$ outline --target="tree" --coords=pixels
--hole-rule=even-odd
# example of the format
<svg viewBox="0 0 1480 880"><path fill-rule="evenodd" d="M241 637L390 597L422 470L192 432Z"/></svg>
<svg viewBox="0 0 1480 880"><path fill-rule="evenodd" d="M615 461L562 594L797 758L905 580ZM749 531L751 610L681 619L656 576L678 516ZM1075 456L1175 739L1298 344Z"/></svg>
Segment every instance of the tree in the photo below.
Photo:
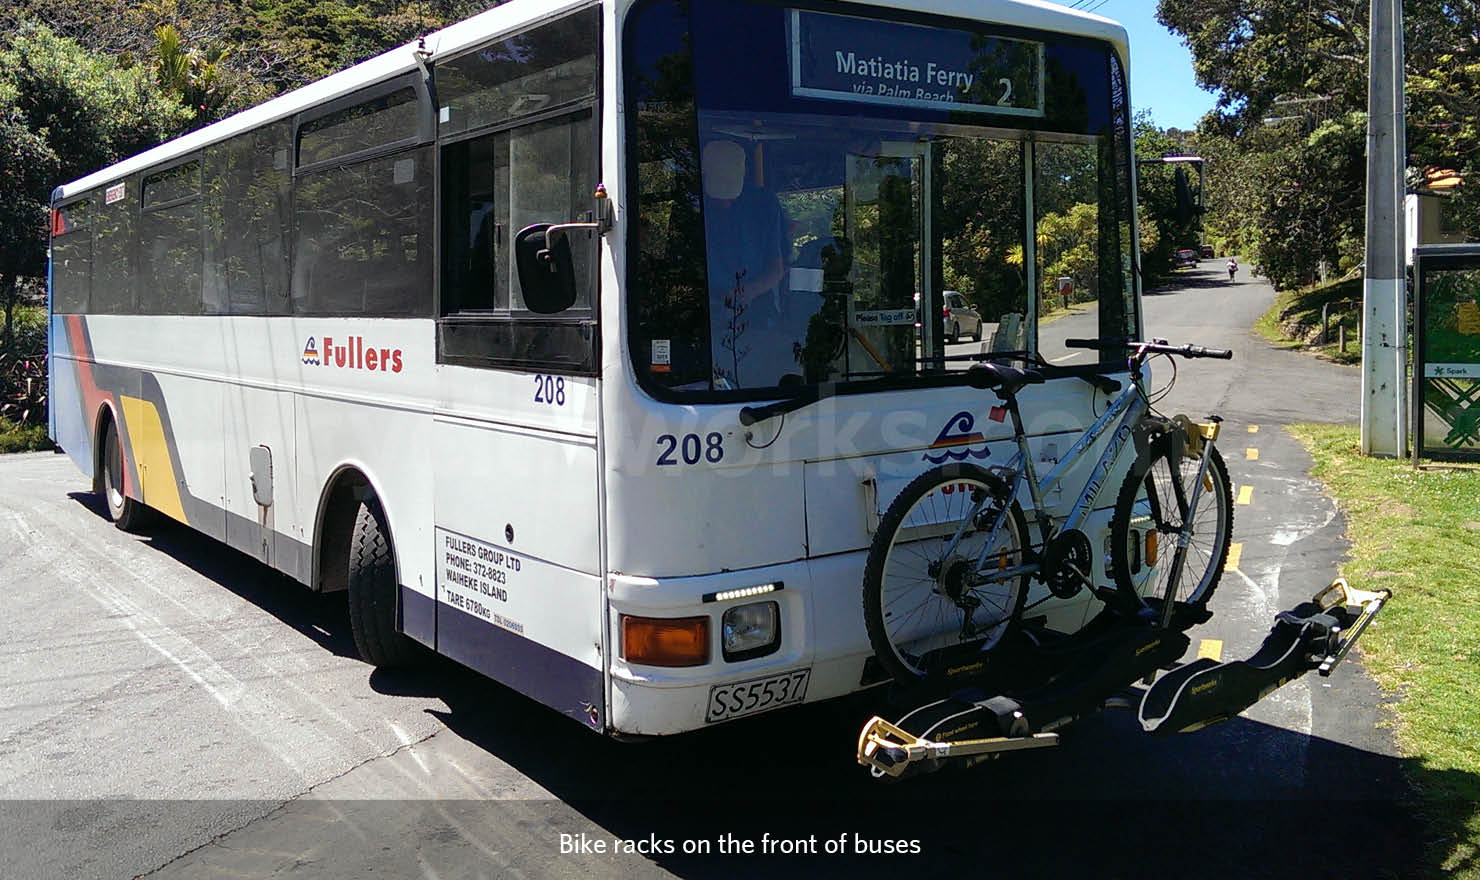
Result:
<svg viewBox="0 0 1480 880"><path fill-rule="evenodd" d="M17 303L21 278L43 274L47 231L47 204L36 197L45 191L55 177L59 162L55 153L40 135L26 126L16 103L16 89L8 83L0 82L0 206L5 206L0 212L0 299L4 306L3 351L11 351L14 337L14 309Z"/></svg>
<svg viewBox="0 0 1480 880"><path fill-rule="evenodd" d="M1146 162L1138 164L1138 188L1141 240L1141 265L1146 282L1153 283L1169 274L1173 255L1178 248L1198 248L1201 217L1190 209L1179 192L1178 173L1195 189L1196 171L1190 166ZM1133 123L1136 159L1157 159L1170 155L1184 155L1191 151L1186 139L1154 125L1148 113L1137 114Z"/></svg>
<svg viewBox="0 0 1480 880"><path fill-rule="evenodd" d="M1215 241L1243 250L1265 267L1277 284L1292 285L1313 281L1321 261L1350 268L1361 260L1364 225L1368 27L1366 3L1310 5L1306 0L1226 0L1210 5L1199 0L1159 0L1158 19L1189 43L1199 84L1219 92L1218 109L1202 120L1194 147L1209 160L1209 230ZM1456 168L1473 181L1480 175L1480 6L1443 0L1407 0L1404 4L1408 142L1412 165ZM1480 187L1471 184L1458 194L1467 233L1480 238Z"/></svg>
<svg viewBox="0 0 1480 880"><path fill-rule="evenodd" d="M182 129L190 115L157 87L144 70L119 68L113 60L96 55L42 26L26 25L7 35L0 45L0 151L5 163L0 168L0 296L4 297L6 319L4 337L7 349L12 339L14 310L20 279L44 274L48 211L53 187L159 143Z"/></svg>

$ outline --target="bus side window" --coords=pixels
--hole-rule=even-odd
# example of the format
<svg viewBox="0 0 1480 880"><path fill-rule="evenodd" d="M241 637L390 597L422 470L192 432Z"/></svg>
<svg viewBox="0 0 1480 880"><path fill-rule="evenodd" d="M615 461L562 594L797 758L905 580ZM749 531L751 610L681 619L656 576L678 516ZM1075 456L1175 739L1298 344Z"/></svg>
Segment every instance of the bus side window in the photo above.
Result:
<svg viewBox="0 0 1480 880"><path fill-rule="evenodd" d="M140 178L136 175L105 188L102 208L96 212L94 223L93 264L93 281L89 312L107 314L129 314L135 311L134 291L137 269L134 228L137 218Z"/></svg>
<svg viewBox="0 0 1480 880"><path fill-rule="evenodd" d="M53 311L57 314L80 314L88 312L92 268L91 209L93 200L84 199L57 209L57 219L53 221L52 264L53 290Z"/></svg>
<svg viewBox="0 0 1480 880"><path fill-rule="evenodd" d="M516 233L530 225L588 221L594 217L598 131L595 120L597 11L590 7L439 63L436 71L441 145L442 260L438 361L475 366L505 366L581 375L596 373L596 319L597 237L586 230L569 234L578 295L572 308L550 316L527 310L512 250Z"/></svg>
<svg viewBox="0 0 1480 880"><path fill-rule="evenodd" d="M292 230L291 197L291 123L282 121L235 137L206 149L204 209L206 219L204 309L209 313L285 315L291 312L288 296L289 270L289 243Z"/></svg>
<svg viewBox="0 0 1480 880"><path fill-rule="evenodd" d="M198 314L202 312L201 279L202 260L200 203L201 162L197 159L145 176L139 225L139 266L138 313L167 315Z"/></svg>

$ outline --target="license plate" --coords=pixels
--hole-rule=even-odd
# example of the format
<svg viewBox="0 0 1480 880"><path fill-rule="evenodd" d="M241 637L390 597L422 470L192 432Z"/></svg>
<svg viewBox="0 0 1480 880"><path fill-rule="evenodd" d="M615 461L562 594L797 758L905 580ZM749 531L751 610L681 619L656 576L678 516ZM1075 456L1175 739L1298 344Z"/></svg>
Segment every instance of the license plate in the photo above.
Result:
<svg viewBox="0 0 1480 880"><path fill-rule="evenodd" d="M775 676L715 686L711 688L706 717L706 722L715 722L763 711L780 706L800 702L804 699L811 669L801 669Z"/></svg>

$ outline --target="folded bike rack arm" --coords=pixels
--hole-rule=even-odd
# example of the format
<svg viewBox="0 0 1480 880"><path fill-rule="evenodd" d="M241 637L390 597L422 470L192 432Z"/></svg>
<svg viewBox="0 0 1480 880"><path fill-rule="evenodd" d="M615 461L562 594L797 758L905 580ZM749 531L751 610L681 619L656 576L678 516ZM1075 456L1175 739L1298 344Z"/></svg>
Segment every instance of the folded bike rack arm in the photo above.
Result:
<svg viewBox="0 0 1480 880"><path fill-rule="evenodd" d="M1235 716L1280 687L1316 669L1325 677L1340 663L1391 596L1391 591L1363 591L1351 587L1340 577L1307 602L1279 615L1259 650L1248 659L1222 662L1202 658L1181 666L1158 679L1143 698L1138 715L1145 732L1155 734L1190 732Z"/></svg>
<svg viewBox="0 0 1480 880"><path fill-rule="evenodd" d="M1346 606L1361 606L1362 610L1356 620L1342 633L1336 649L1322 658L1316 671L1325 678L1346 656L1368 626L1392 596L1391 590L1365 591L1351 587L1344 578L1339 578L1315 597L1313 601L1324 607L1334 607L1337 603ZM1330 605L1323 601L1334 591L1339 591L1336 595L1329 596Z"/></svg>
<svg viewBox="0 0 1480 880"><path fill-rule="evenodd" d="M859 763L869 767L874 776L902 776L913 766L916 770L935 769L922 766L922 762L938 762L947 759L989 755L1003 752L1055 746L1060 738L1057 733L1038 733L1025 736L1002 737L936 742L910 733L876 715L864 727L859 740L857 752Z"/></svg>

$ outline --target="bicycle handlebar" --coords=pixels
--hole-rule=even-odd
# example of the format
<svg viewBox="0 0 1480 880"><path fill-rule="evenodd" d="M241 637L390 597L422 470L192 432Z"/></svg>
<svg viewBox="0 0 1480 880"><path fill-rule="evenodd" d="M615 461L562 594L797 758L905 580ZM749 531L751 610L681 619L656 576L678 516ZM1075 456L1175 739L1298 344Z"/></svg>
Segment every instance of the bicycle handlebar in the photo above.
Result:
<svg viewBox="0 0 1480 880"><path fill-rule="evenodd" d="M1071 339L1064 340L1067 347L1106 351L1134 350L1144 354L1163 354L1176 355L1188 358L1203 358L1232 359L1233 351L1225 349L1212 349L1197 345L1171 346L1162 341L1148 342L1121 340Z"/></svg>

